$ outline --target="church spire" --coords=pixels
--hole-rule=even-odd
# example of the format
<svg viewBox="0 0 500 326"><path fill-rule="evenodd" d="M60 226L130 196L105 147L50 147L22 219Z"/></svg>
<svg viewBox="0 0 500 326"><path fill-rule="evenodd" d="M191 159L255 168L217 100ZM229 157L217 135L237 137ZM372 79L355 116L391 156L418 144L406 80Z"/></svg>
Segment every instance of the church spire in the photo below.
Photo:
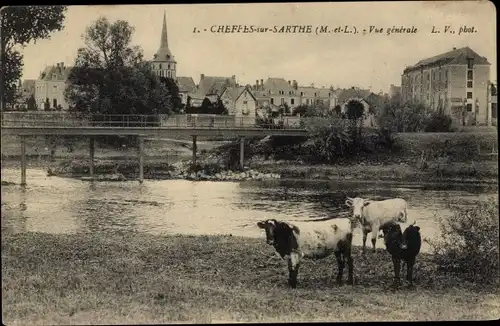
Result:
<svg viewBox="0 0 500 326"><path fill-rule="evenodd" d="M166 18L166 14L164 10L163 24L162 28L161 41L160 48L168 48L168 42L167 31Z"/></svg>

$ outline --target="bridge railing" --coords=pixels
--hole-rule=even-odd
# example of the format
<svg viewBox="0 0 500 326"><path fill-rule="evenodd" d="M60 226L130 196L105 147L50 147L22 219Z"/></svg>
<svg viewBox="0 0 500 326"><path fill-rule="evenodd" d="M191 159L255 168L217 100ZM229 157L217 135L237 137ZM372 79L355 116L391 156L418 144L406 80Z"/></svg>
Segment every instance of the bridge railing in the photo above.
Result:
<svg viewBox="0 0 500 326"><path fill-rule="evenodd" d="M189 114L167 115L132 115L104 114L86 114L62 112L3 112L1 115L1 123L2 127L36 128L43 127L108 127L131 128L183 128L190 129L197 128L218 129L237 128L282 129L286 130L293 129L304 129L298 118L292 117L287 117L265 120L254 117L227 115Z"/></svg>

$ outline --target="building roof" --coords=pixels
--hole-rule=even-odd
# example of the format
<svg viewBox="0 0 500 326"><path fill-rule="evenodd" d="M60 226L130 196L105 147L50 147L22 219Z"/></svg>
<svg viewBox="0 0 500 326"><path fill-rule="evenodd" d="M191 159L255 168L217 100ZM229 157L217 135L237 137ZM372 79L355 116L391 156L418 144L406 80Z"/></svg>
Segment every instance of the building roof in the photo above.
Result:
<svg viewBox="0 0 500 326"><path fill-rule="evenodd" d="M273 93L279 91L279 90L288 91L294 90L294 89L284 78L280 78L268 77L269 78L265 81L263 86L264 90L269 90Z"/></svg>
<svg viewBox="0 0 500 326"><path fill-rule="evenodd" d="M250 87L246 86L243 89L236 98L235 101L240 97L247 91L254 100L257 101L257 100L253 94Z"/></svg>
<svg viewBox="0 0 500 326"><path fill-rule="evenodd" d="M490 65L486 57L481 56L470 48L467 46L462 48L454 49L451 51L444 53L425 59L421 60L414 65L404 69L404 73L405 73L422 68L434 66L453 64L457 64L466 65L468 58L474 58L474 64L483 64Z"/></svg>
<svg viewBox="0 0 500 326"><path fill-rule="evenodd" d="M160 46L157 52L155 53L152 61L161 62L166 61L171 62L175 62L175 59L170 50L168 46L168 37L167 32L166 15L164 11L164 14L163 23L160 44Z"/></svg>
<svg viewBox="0 0 500 326"><path fill-rule="evenodd" d="M72 67L68 67L64 66L64 63L56 63L58 64L52 66L48 66L41 72L39 77L38 80L51 81L66 81L71 71Z"/></svg>
<svg viewBox="0 0 500 326"><path fill-rule="evenodd" d="M222 97L222 94L227 94L232 100L236 100L242 93L246 88L246 86L238 86L236 87L225 87L221 95Z"/></svg>
<svg viewBox="0 0 500 326"><path fill-rule="evenodd" d="M368 90L356 88L352 87L352 88L342 90L337 96L338 96L338 101L339 103L343 103L347 101L352 98L359 98L363 99L367 98L370 94L371 92Z"/></svg>
<svg viewBox="0 0 500 326"><path fill-rule="evenodd" d="M385 102L385 98L384 97L379 95L372 92L365 98L364 99L370 106L379 107L379 108L383 106Z"/></svg>
<svg viewBox="0 0 500 326"><path fill-rule="evenodd" d="M22 91L29 92L35 89L35 84L36 80L34 79L25 79L22 84Z"/></svg>
<svg viewBox="0 0 500 326"><path fill-rule="evenodd" d="M210 94L216 94L221 95L225 87L235 87L236 83L235 76L229 77L206 76L202 75L199 83L198 88L199 92L205 95Z"/></svg>
<svg viewBox="0 0 500 326"><path fill-rule="evenodd" d="M191 92L195 91L196 87L196 86L192 77L176 77L177 82L179 89L180 92Z"/></svg>

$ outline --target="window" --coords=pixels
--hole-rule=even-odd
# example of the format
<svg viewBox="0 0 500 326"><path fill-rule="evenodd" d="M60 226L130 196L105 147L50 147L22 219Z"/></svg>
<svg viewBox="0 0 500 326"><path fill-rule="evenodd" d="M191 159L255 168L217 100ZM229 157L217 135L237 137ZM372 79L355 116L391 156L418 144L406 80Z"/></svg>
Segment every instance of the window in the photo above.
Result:
<svg viewBox="0 0 500 326"><path fill-rule="evenodd" d="M293 98L291 100L291 105L294 105L295 102Z"/></svg>
<svg viewBox="0 0 500 326"><path fill-rule="evenodd" d="M471 103L467 103L466 108L467 108L467 112L472 112L472 104Z"/></svg>
<svg viewBox="0 0 500 326"><path fill-rule="evenodd" d="M289 95L292 95L292 91L289 91Z"/></svg>
<svg viewBox="0 0 500 326"><path fill-rule="evenodd" d="M467 81L467 86L468 88L472 88L473 86L473 81Z"/></svg>
<svg viewBox="0 0 500 326"><path fill-rule="evenodd" d="M162 68L162 64L160 62L159 67L160 71Z"/></svg>
<svg viewBox="0 0 500 326"><path fill-rule="evenodd" d="M284 98L281 98L281 105L284 105L285 103L285 102Z"/></svg>
<svg viewBox="0 0 500 326"><path fill-rule="evenodd" d="M474 58L469 58L468 57L467 62L468 69L473 69Z"/></svg>
<svg viewBox="0 0 500 326"><path fill-rule="evenodd" d="M317 95L317 93L314 93L314 97L318 96Z"/></svg>
<svg viewBox="0 0 500 326"><path fill-rule="evenodd" d="M309 99L306 99L306 105L309 105L310 104Z"/></svg>
<svg viewBox="0 0 500 326"><path fill-rule="evenodd" d="M473 80L473 70L468 70L467 73L467 79L469 80Z"/></svg>
<svg viewBox="0 0 500 326"><path fill-rule="evenodd" d="M53 101L53 108L56 108L57 106L57 99L54 98Z"/></svg>
<svg viewBox="0 0 500 326"><path fill-rule="evenodd" d="M274 104L274 100L272 97L270 100L271 105L272 104Z"/></svg>
<svg viewBox="0 0 500 326"><path fill-rule="evenodd" d="M467 92L467 99L472 99L473 96L471 95L473 95L472 92Z"/></svg>
<svg viewBox="0 0 500 326"><path fill-rule="evenodd" d="M299 94L302 96L305 94L302 92Z"/></svg>
<svg viewBox="0 0 500 326"><path fill-rule="evenodd" d="M246 99L244 102L243 100L243 104L246 105L247 103Z"/></svg>

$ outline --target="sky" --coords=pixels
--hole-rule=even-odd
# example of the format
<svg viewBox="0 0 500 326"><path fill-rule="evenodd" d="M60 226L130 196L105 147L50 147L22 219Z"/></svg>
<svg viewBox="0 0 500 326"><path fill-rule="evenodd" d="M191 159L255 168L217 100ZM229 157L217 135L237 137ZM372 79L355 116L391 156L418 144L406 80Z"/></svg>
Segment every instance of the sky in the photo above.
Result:
<svg viewBox="0 0 500 326"><path fill-rule="evenodd" d="M491 62L491 80L496 80L496 33L495 6L489 1L462 1L397 2L287 3L154 5L126 5L70 6L67 12L63 30L52 33L50 39L40 40L23 48L24 62L23 79L36 79L45 67L63 61L68 67L74 64L78 48L85 46L82 37L86 27L101 16L105 16L111 21L126 20L135 28L132 43L142 47L145 59L150 59L159 48L163 17L166 12L169 47L177 62L177 76L191 76L197 84L202 73L208 76L235 76L240 84L254 84L256 80L278 77L297 81L299 85L346 87L354 86L387 92L391 84L400 85L402 70L422 59L449 51L454 47L468 46ZM210 33L212 25L236 25L251 25L271 28L284 25L311 25L312 33ZM397 34L387 35L386 30L393 27L418 28L416 33ZM334 33L334 28L347 25L356 27L358 34ZM316 27L326 25L331 33L316 35ZM362 33L363 29L369 30L371 26L384 29L382 33ZM474 27L475 32L458 34L461 26ZM444 25L449 25L456 34L444 33ZM442 31L438 34L432 32L433 26ZM201 33L192 33L196 27Z"/></svg>

